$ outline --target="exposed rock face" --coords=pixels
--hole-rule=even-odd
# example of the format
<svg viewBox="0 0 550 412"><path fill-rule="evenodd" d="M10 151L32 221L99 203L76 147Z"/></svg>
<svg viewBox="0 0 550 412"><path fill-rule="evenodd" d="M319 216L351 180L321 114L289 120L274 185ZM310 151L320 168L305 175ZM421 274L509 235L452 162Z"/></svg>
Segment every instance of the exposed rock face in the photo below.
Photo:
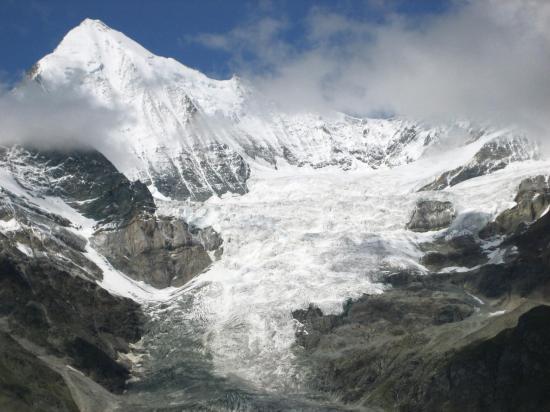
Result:
<svg viewBox="0 0 550 412"><path fill-rule="evenodd" d="M108 258L111 263L117 268L135 279L144 281L156 287L181 286L209 266L212 262L208 252L217 249L221 244L221 238L211 229L201 230L195 229L194 234L183 220L165 217L138 217L125 226L117 229L98 231L94 236L92 241L95 248Z"/></svg>
<svg viewBox="0 0 550 412"><path fill-rule="evenodd" d="M550 306L541 305L532 309L520 317L516 327L502 331L496 337L480 342L476 342L451 356L444 367L437 372L424 395L424 410L439 410L442 405L446 410L519 411L550 410Z"/></svg>
<svg viewBox="0 0 550 412"><path fill-rule="evenodd" d="M0 152L1 167L14 178L0 190L0 325L0 340L7 353L0 362L0 410L73 410L77 409L108 410L117 402L113 394L124 392L130 373L130 363L126 355L130 350L130 344L139 340L143 331L145 319L139 305L130 299L113 296L97 284L103 277L102 271L90 258L88 240L79 234L79 224L57 214L67 210L58 197L84 215L96 221L94 243L100 238L109 251L107 259L131 276L153 282L155 286L181 285L211 264L210 251L213 256L221 252L221 239L213 229L189 227L183 220L155 217L155 204L146 186L138 182L133 183L115 169L105 157L94 151L55 152L11 147ZM9 370L16 362L22 365L19 370ZM72 219L74 212L70 211L65 215Z"/></svg>
<svg viewBox="0 0 550 412"><path fill-rule="evenodd" d="M487 262L487 258L481 246L476 238L470 235L461 235L450 239L442 238L437 239L433 242L422 244L420 248L427 253L421 259L421 263L434 272L450 267L471 268L483 264Z"/></svg>
<svg viewBox="0 0 550 412"><path fill-rule="evenodd" d="M521 317L517 327L508 330L512 318L487 317L489 307L481 305L463 290L454 286L451 276L440 279L396 273L395 288L381 295L364 297L356 301L347 303L342 314L324 316L320 310L313 307L292 313L301 324L297 331L297 344L304 349L296 351L307 358L314 369L310 383L320 390L334 392L346 402L363 404L366 408L378 407L384 410L421 411L513 411L546 410L550 404L550 394L548 390L550 357L550 336L547 331L550 320L550 306L539 306ZM503 330L495 337L495 331Z"/></svg>
<svg viewBox="0 0 550 412"><path fill-rule="evenodd" d="M451 202L445 201L425 200L418 201L407 225L407 229L419 232L438 230L448 227L456 216L455 210Z"/></svg>
<svg viewBox="0 0 550 412"><path fill-rule="evenodd" d="M156 217L154 200L146 186L139 181L131 182L121 173L101 154L93 150L55 151L45 151L14 146L0 150L0 164L11 172L18 185L36 195L59 197L84 215L97 221L97 230L93 244L114 266L133 278L147 282L156 287L181 286L209 266L212 261L208 251L221 252L221 238L210 228L203 229L191 228L182 220ZM14 220L26 226L25 230L15 231L10 235L34 253L40 252L66 266L67 271L80 271L79 276L101 279L101 270L81 254L86 251L87 241L70 230L72 223L31 204L12 193L5 191L5 196L0 201L0 218L6 221ZM249 170L240 170L248 177Z"/></svg>
<svg viewBox="0 0 550 412"><path fill-rule="evenodd" d="M26 199L0 188L0 227L5 227L2 237L18 248L30 259L47 262L56 267L81 278L93 281L101 280L103 276L101 270L83 254L88 241L72 231L70 222L60 216L48 212L34 205Z"/></svg>
<svg viewBox="0 0 550 412"><path fill-rule="evenodd" d="M168 148L160 148L157 154L158 158L156 164L150 164L149 174L160 193L168 197L176 199L190 199L198 201L203 201L214 195L220 196L227 193L243 194L249 192L246 183L250 175L250 170L249 166L242 156L224 144L213 143L205 147L198 147L186 149L181 148L176 157Z"/></svg>
<svg viewBox="0 0 550 412"><path fill-rule="evenodd" d="M505 296L519 296L523 298L533 295L540 295L539 299L550 302L550 250L548 246L550 242L550 215L546 214L528 226L504 238L498 249L505 258L503 263L485 265L477 269L462 275L466 286L490 298L501 298Z"/></svg>
<svg viewBox="0 0 550 412"><path fill-rule="evenodd" d="M30 411L75 412L79 410L73 400L69 390L61 375L51 369L43 362L31 353L26 350L5 332L0 332L0 411Z"/></svg>
<svg viewBox="0 0 550 412"><path fill-rule="evenodd" d="M435 341L452 327L471 317L474 312L475 301L459 289L431 283L429 278L408 273L397 273L387 280L394 284L394 288L381 295L367 296L346 304L342 314L325 316L317 309L311 307L306 311L297 311L292 314L302 324L297 331L297 343L305 349L305 354L312 364L313 374L310 383L320 390L334 392L346 402L361 403L369 407L376 406L386 410L398 410L416 398L415 392L422 388L426 368L435 348ZM465 332L455 334L456 339ZM444 345L443 340L439 338L439 344Z"/></svg>
<svg viewBox="0 0 550 412"><path fill-rule="evenodd" d="M118 392L122 391L129 376L129 369L118 362L119 353L129 352L129 343L138 341L141 335L144 319L139 305L129 299L113 296L96 284L66 271L47 260L31 259L17 249L12 240L0 234L0 316L7 320L7 327L12 335L24 338L56 357L66 357L68 362L111 391Z"/></svg>
<svg viewBox="0 0 550 412"><path fill-rule="evenodd" d="M146 186L139 181L131 182L121 173L101 154L94 150L73 150L69 151L41 150L14 146L0 149L0 165L10 171L16 180L23 188L31 190L37 194L60 197L84 215L105 224L109 223L118 224L126 222L138 213L152 213L155 209L154 201Z"/></svg>
<svg viewBox="0 0 550 412"><path fill-rule="evenodd" d="M468 271L422 275L404 272L389 275L384 280L393 287L384 293L347 302L340 315L325 315L315 307L293 312L293 316L299 323L296 333L297 353L311 365L311 384L324 391L332 392L347 402L387 410L418 411L517 411L546 410L550 408L550 306L541 305L550 301L550 216L545 214L527 226L516 225L513 232L503 232L507 238L491 251L502 254L502 263L487 264L484 252L475 236L458 237L448 240L444 238L423 246L437 256L424 256L425 264L436 271L449 266L471 266L476 261L481 265ZM521 183L517 203L537 201L536 191L545 190L546 179L537 177ZM508 211L524 217L536 216L546 206L544 201L535 208L535 213L522 215L519 205Z"/></svg>
<svg viewBox="0 0 550 412"><path fill-rule="evenodd" d="M498 234L511 234L521 229L526 225L540 218L542 214L547 212L550 205L550 184L548 176L539 175L535 177L527 178L520 183L517 194L515 198L516 206L503 212L480 233L480 236L485 237Z"/></svg>
<svg viewBox="0 0 550 412"><path fill-rule="evenodd" d="M477 152L470 162L465 165L444 173L438 177L435 181L422 187L419 191L436 190L441 190L447 187L455 185L469 179L480 176L485 175L504 168L509 164L513 162L526 160L537 157L537 148L530 142L526 139L521 137L504 137L492 140L483 145L481 149Z"/></svg>
<svg viewBox="0 0 550 412"><path fill-rule="evenodd" d="M299 322L299 324L296 335L298 345L302 346L306 349L314 349L320 342L324 334L330 333L335 327L343 324L342 316L332 315L323 315L322 311L317 306L311 305L305 310L301 309L293 311L292 314L293 318Z"/></svg>

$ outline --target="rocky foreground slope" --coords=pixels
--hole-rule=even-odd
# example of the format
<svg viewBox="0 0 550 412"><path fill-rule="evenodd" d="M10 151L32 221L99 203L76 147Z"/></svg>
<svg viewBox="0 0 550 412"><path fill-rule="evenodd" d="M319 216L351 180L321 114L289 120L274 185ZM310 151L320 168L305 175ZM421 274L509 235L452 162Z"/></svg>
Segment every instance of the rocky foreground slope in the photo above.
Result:
<svg viewBox="0 0 550 412"><path fill-rule="evenodd" d="M548 178L543 175L521 181L516 199L517 205L501 213L475 236L446 239L443 234L437 242L424 245L424 264L440 271L424 274L407 271L388 274L382 280L392 287L381 295L363 297L346 303L342 314L325 316L317 307L294 311L293 316L301 324L296 334L300 355L314 364L311 384L323 391L335 392L347 401L386 410L429 411L517 411L546 410L550 408L550 336L547 329L550 324L550 269L548 257L550 218L548 214ZM488 263L488 255L497 253L503 257L499 262ZM465 266L471 267L451 274L444 269ZM489 247L479 236L493 241ZM433 215L439 213L436 208L432 208Z"/></svg>
<svg viewBox="0 0 550 412"><path fill-rule="evenodd" d="M5 410L86 410L97 401L89 392L98 384L106 390L115 393L122 393L130 376L129 346L141 339L146 319L139 304L131 299L114 295L103 288L106 263L93 254L92 243L99 250L106 250L105 257L115 267L121 267L127 275L157 287L167 287L178 275L180 284L203 271L212 261L206 250L217 250L222 242L213 230L191 229L183 220L156 217L153 197L141 182L131 182L102 155L94 150L48 151L13 146L2 148L0 155L2 182L0 205L0 311L2 330L0 392L0 409ZM90 233L83 229L82 224L93 224ZM86 379L73 376L77 370L85 375Z"/></svg>

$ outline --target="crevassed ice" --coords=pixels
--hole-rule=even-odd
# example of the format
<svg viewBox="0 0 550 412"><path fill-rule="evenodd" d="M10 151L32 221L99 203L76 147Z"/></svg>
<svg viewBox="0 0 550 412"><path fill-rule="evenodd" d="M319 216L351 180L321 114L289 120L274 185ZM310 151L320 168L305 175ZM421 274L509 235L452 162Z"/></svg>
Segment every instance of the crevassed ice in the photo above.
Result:
<svg viewBox="0 0 550 412"><path fill-rule="evenodd" d="M417 263L421 255L416 244L432 239L433 233L414 233L404 229L417 199L427 194L414 192L426 180L453 164L469 157L471 148L464 148L456 152L391 169L373 171L366 168L345 172L334 167L317 170L287 166L275 171L269 168L256 167L253 171L249 193L244 196L210 200L202 204L171 202L160 202L160 213L184 216L187 220L211 224L224 238L224 253L221 259L191 284L182 296L193 296L193 308L184 310L178 309L178 297L173 302L172 333L177 334L178 316L200 320L205 330L203 338L206 350L210 354L217 373L224 375L236 375L263 388L286 390L299 386L302 369L296 364L292 349L296 324L291 317L292 311L314 303L326 313L339 313L345 299L358 297L365 293L383 293L385 287L378 282L380 273L405 268L424 269ZM432 197L452 201L459 214L474 211L494 215L509 206L519 182L526 176L544 172L549 162L527 161L486 176L462 183L446 191L430 193Z"/></svg>

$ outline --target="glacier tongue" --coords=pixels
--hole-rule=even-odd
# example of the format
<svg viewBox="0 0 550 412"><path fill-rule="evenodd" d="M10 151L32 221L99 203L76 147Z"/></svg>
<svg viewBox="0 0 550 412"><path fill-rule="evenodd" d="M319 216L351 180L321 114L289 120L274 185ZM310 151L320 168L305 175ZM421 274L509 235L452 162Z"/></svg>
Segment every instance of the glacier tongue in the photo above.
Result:
<svg viewBox="0 0 550 412"><path fill-rule="evenodd" d="M224 237L224 255L211 269L197 278L169 304L152 310L159 325L154 329L171 331L160 337L150 335L146 337L147 347L151 347L152 367L159 361L165 371L182 367L183 359L188 359L188 348L172 349L170 359L163 357L168 346L190 335L201 342L200 351L206 350L211 357L215 373L227 377L236 376L252 384L286 394L299 392L302 379L307 372L296 360L292 351L296 324L291 315L292 311L314 303L325 313L339 313L346 299L359 297L364 293L381 293L387 287L378 282L381 274L403 270L425 271L418 263L421 253L417 245L432 239L441 232L417 233L406 230L405 226L417 200L427 196L414 190L426 179L469 158L476 148L466 147L455 152L390 169L372 170L366 167L348 171L333 167L318 169L290 166L274 170L268 167L257 168L250 181L250 192L243 196L212 198L203 203L161 202L159 213L184 216L186 220L213 226ZM451 201L457 209L458 219L451 231L468 230L459 223L471 213L494 215L508 207L517 185L523 177L546 170L548 162L531 161L522 163L470 182L465 182L446 191L430 193L433 198Z"/></svg>

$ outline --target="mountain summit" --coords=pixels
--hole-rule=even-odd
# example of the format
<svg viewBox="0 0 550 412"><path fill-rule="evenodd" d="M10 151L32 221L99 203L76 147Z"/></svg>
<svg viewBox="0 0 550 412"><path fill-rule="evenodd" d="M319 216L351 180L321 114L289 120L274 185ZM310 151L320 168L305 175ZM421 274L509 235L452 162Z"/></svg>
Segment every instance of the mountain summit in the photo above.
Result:
<svg viewBox="0 0 550 412"><path fill-rule="evenodd" d="M69 32L55 50L38 62L32 76L48 91L61 86L70 86L99 105L121 108L131 122L114 132L117 146L128 150L123 162L116 158L111 159L128 177L146 182L153 192L166 198L204 200L212 195L246 192L250 166L259 163L273 167L282 162L318 168L333 165L345 169L360 167L378 168L385 165L392 166L415 160L447 130L428 128L416 123L402 120L359 119L339 113L324 115L313 112L290 115L264 97L252 86L235 77L229 80L215 80L172 59L156 56L129 38L98 20L85 19L80 25Z"/></svg>

